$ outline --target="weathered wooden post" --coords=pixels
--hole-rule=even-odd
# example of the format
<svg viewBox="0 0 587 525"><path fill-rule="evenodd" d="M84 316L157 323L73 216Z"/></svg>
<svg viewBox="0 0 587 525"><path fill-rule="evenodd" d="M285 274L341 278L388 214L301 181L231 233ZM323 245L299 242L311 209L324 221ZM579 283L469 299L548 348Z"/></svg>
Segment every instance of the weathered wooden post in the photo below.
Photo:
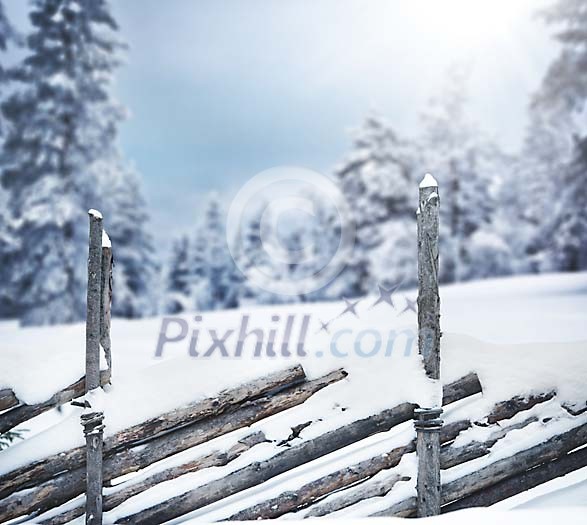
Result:
<svg viewBox="0 0 587 525"><path fill-rule="evenodd" d="M100 346L102 263L102 237L103 233L102 216L97 210L89 210L89 217L90 224L89 235L88 275L87 296L86 333L86 373L85 377L86 397L86 409L81 418L86 440L86 517L85 521L87 525L102 525L102 478L103 412L96 405L99 397L91 394L100 387Z"/></svg>
<svg viewBox="0 0 587 525"><path fill-rule="evenodd" d="M417 508L419 517L431 516L440 514L440 443L442 392L440 381L440 302L438 288L438 248L439 226L439 198L437 181L430 174L426 174L419 187L419 203L417 211L418 243L418 279L419 283L418 304L418 337L419 351L422 356L427 376L438 383L437 393L431 407L416 409L414 416L417 435L418 476L417 481Z"/></svg>
<svg viewBox="0 0 587 525"><path fill-rule="evenodd" d="M101 299L100 310L100 343L105 353L106 360L110 374L112 369L110 328L111 318L112 286L112 271L113 261L112 250L110 240L105 230L103 230L102 241L101 289L100 296Z"/></svg>

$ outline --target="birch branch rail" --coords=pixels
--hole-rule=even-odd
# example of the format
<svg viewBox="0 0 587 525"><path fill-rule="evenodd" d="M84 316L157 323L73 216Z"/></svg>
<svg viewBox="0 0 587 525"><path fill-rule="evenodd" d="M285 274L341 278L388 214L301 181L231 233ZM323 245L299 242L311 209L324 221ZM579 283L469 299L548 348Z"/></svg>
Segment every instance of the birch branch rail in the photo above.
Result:
<svg viewBox="0 0 587 525"><path fill-rule="evenodd" d="M289 386L305 379L305 373L299 365L283 371L277 372L259 380L251 382L233 389L227 390L214 397L203 400L190 405L188 409L178 409L116 434L105 440L104 449L104 455L111 455L116 447L123 447L127 439L137 441L157 438L152 432L156 427L159 431L168 430L173 426L186 423L191 416L194 421L225 411L231 403L240 403ZM79 447L65 452L59 453L12 471L0 476L0 498L4 498L15 491L34 486L55 476L64 471L72 470L85 465L85 447Z"/></svg>
<svg viewBox="0 0 587 525"><path fill-rule="evenodd" d="M12 408L16 406L20 403L12 389L2 389L0 392L0 411L3 411Z"/></svg>
<svg viewBox="0 0 587 525"><path fill-rule="evenodd" d="M105 481L139 470L151 464L198 445L234 430L248 426L262 419L301 404L312 395L323 388L346 377L346 372L337 370L321 378L306 382L274 394L270 391L263 397L256 397L239 405L239 410L224 412L217 416L197 421L193 424L159 436L142 444L134 443L127 448L110 450L103 463L103 477ZM0 517L10 516L14 517L25 514L39 513L62 504L83 492L83 483L85 471L82 465L45 481L31 490L19 491L0 501ZM64 464L67 460L61 460L60 465Z"/></svg>
<svg viewBox="0 0 587 525"><path fill-rule="evenodd" d="M280 474L375 434L386 431L401 423L411 420L415 404L404 403L380 413L354 422L282 451L267 460L252 463L219 479L211 482L130 516L121 519L116 523L131 523L135 525L165 522L246 489L260 484ZM469 375L457 381L458 387L453 383L444 387L449 399L457 400L459 395L469 392L471 395L480 391L480 385L476 376ZM467 388L462 384L465 379L468 383Z"/></svg>
<svg viewBox="0 0 587 525"><path fill-rule="evenodd" d="M465 507L457 507L459 499L466 503L468 497L470 502L477 501L472 495L477 495L482 498L481 492L503 481L509 491L516 490L516 482L526 483L529 489L533 479L532 471L536 468L543 466L542 475L545 480L551 475L555 477L556 468L551 466L550 471L547 467L548 463L560 460L562 464L559 470L569 472L582 467L581 461L587 461L583 456L575 456L563 462L569 452L577 448L587 444L587 422L561 434L556 435L541 443L503 459L498 460L453 481L442 485L442 504L452 509ZM416 498L409 498L394 504L387 509L370 515L377 517L387 516L410 517L416 513ZM581 459L574 466L571 459ZM536 474L536 480L540 479L540 474ZM495 493L493 497L502 498ZM447 451L441 451L441 456ZM521 488L520 492L527 489ZM463 462L468 461L465 457Z"/></svg>
<svg viewBox="0 0 587 525"><path fill-rule="evenodd" d="M218 467L226 465L256 445L266 441L265 435L261 432L257 432L240 440L226 451L217 450L184 464L163 470L139 481L130 480L122 484L116 491L105 494L103 503L104 511L109 511L128 499L155 486L159 483L173 479L185 474L211 467ZM84 514L84 507L78 507L58 515L38 522L42 525L62 525Z"/></svg>
<svg viewBox="0 0 587 525"><path fill-rule="evenodd" d="M231 516L228 520L246 521L251 520L276 518L286 513L303 509L332 493L359 482L364 482L380 472L397 466L404 454L416 451L416 442L413 440L406 445L400 446L388 452L362 461L356 464L349 466L307 483L298 490L285 492L276 497L243 510ZM469 421L462 420L446 428L441 435L441 441L446 442L454 440L460 431L470 426ZM366 497L367 490L360 498ZM382 491L381 486L375 490ZM397 482L401 476L398 476Z"/></svg>
<svg viewBox="0 0 587 525"><path fill-rule="evenodd" d="M447 505L442 509L442 513L469 507L487 506L533 488L541 484L587 466L587 448L582 448L576 451L569 453L553 461L547 462L539 466L523 472L520 474L501 481L489 487Z"/></svg>
<svg viewBox="0 0 587 525"><path fill-rule="evenodd" d="M398 447L388 452L363 461L322 477L303 486L297 490L284 493L234 514L227 519L241 521L276 518L288 512L298 511L335 492L360 482L364 482L380 472L397 466L403 455L416 451L416 442L414 440L407 445ZM534 416L521 422L504 427L498 427L485 442L473 442L465 447L446 447L441 454L441 464L444 468L464 462L487 454L492 446L510 431L521 428L537 420ZM356 490L349 494L323 505L317 505L304 517L317 517L333 512L367 498L385 494L382 490L392 482L386 479L386 483L377 484ZM469 420L459 420L443 427L440 433L440 442L444 444L453 441L461 431L471 427Z"/></svg>

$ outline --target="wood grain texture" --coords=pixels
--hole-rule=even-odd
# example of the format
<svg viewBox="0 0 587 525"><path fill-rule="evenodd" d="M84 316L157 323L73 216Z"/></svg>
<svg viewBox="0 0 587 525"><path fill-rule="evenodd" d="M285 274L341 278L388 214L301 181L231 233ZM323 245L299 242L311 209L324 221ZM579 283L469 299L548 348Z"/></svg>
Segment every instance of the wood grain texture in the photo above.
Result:
<svg viewBox="0 0 587 525"><path fill-rule="evenodd" d="M415 406L410 403L403 403L393 408L363 419L355 421L342 427L284 450L266 460L248 465L222 478L170 499L134 515L125 517L117 522L137 524L165 522L246 489L257 485L287 471L349 445L377 433L386 431L401 423L411 420ZM450 384L446 386L452 392L465 392L467 389L459 389Z"/></svg>
<svg viewBox="0 0 587 525"><path fill-rule="evenodd" d="M239 404L234 411L226 411L214 417L198 420L194 424L182 427L142 443L134 443L123 449L112 449L107 453L103 463L103 479L107 481L139 470L151 464L230 432L250 425L260 420L302 403L316 392L346 377L346 372L338 370L315 380L306 382L275 393L271 391ZM32 490L20 491L0 500L0 516L10 515L14 517L30 513L36 514L65 503L84 491L83 481L85 474L83 456L82 463L76 468L67 470L35 486ZM68 460L62 459L61 466ZM83 446L81 451L85 454Z"/></svg>
<svg viewBox="0 0 587 525"><path fill-rule="evenodd" d="M516 482L531 484L533 479L538 483L541 475L545 476L552 475L557 471L557 467L546 467L552 462L561 460L560 473L569 468L568 472L582 467L583 456L573 456L563 462L568 453L579 447L587 444L587 424L582 424L559 435L556 435L541 443L522 451L484 466L475 471L442 486L441 503L448 508L457 509L459 499L471 502L482 500L473 498L473 494L482 499L481 493L502 482L501 488L496 488L491 497L495 502L502 500L494 498L508 497L508 492L515 490ZM386 509L373 514L371 516L393 516L410 517L416 514L417 506L415 497L397 502ZM543 474L538 473L534 476L531 471L540 466L544 466ZM441 450L441 461L444 454L451 453L447 450ZM573 466L573 459L582 459L580 460ZM462 463L469 459L463 457Z"/></svg>
<svg viewBox="0 0 587 525"><path fill-rule="evenodd" d="M104 455L111 455L118 449L128 448L130 444L158 438L159 434L192 421L197 421L228 411L229 405L234 410L239 409L237 405L289 386L304 380L305 374L301 366L297 365L288 369L271 374L256 381L252 381L233 389L229 389L214 397L199 401L149 420L143 423L124 430L106 439L104 445ZM37 485L65 471L71 471L85 465L85 447L80 447L56 454L9 472L0 476L0 498L4 498L13 492ZM220 435L222 428L216 434Z"/></svg>
<svg viewBox="0 0 587 525"><path fill-rule="evenodd" d="M114 492L108 492L104 497L103 503L104 511L108 511L114 508L129 498L147 490L162 482L177 478L182 475L211 467L218 467L226 465L254 446L267 440L261 431L243 438L227 450L217 450L183 464L163 470L138 481L130 480L118 486ZM84 507L77 507L66 512L37 522L42 525L62 525L84 514Z"/></svg>

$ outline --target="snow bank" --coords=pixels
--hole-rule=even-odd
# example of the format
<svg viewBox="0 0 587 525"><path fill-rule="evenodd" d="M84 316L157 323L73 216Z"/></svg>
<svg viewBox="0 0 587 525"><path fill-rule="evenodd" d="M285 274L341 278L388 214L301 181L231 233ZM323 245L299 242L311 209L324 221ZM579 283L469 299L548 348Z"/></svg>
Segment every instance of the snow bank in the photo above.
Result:
<svg viewBox="0 0 587 525"><path fill-rule="evenodd" d="M472 371L477 373L483 388L483 395L489 405L518 395L543 393L553 391L557 392L557 401L578 408L586 406L587 396L587 346L587 342L567 343L545 343L501 345L484 343L472 337L456 334L443 334L441 341L441 373L444 382L450 382Z"/></svg>
<svg viewBox="0 0 587 525"><path fill-rule="evenodd" d="M248 346L242 358L221 359L217 353L211 358L191 358L188 353L189 339L166 345L161 359L154 358L162 321L158 318L135 321L112 320L113 383L104 397L106 436L177 407L218 393L224 389L300 362L310 380L342 366L349 374L348 378L320 391L303 404L255 425L271 439L286 439L293 425L313 421L299 436L302 441L406 401L427 404L434 394L434 386L425 378L415 346L407 344L416 334L416 315L411 311L404 311L404 293L395 293L395 309L386 303L375 306L376 297L361 298L357 308L358 318L343 313L344 303L299 304L246 309L252 328L278 326L274 318L311 316L305 357L254 358ZM587 354L587 324L583 321L587 306L587 274L494 280L441 288L442 327L446 332L442 339L442 381L450 382L473 370L478 373L484 389L484 400L474 400L480 413L491 403L519 394L557 390L557 401L581 406L586 400ZM0 324L0 387L12 387L19 398L28 403L39 402L84 375L84 325L19 330L11 323ZM80 410L72 408L60 423L2 452L1 474L35 460L83 444L83 436L79 420ZM198 324L192 315L181 316L191 329L200 325L199 348L206 348L212 341L204 327L214 328L220 334L239 325L243 311L204 312ZM357 341L363 331L378 332L384 339L393 331L401 344L387 355L382 351L368 358L357 354ZM190 474L182 483L192 487L212 476L219 476L251 460L250 452L256 460L275 454L276 446L264 443L224 468ZM357 445L357 459L367 452L366 445L386 448L396 432L413 432L412 425ZM538 311L547 305L552 307L533 323L531 333L525 323L527 312ZM492 339L511 338L509 343L482 342L485 334L505 333ZM338 334L337 355L331 350L334 334ZM321 322L329 322L329 333L321 329ZM512 344L531 337L535 343ZM566 343L551 342L557 334ZM414 290L405 292L406 297L414 299ZM279 349L281 333L274 339ZM158 487L157 494L164 494L163 487ZM168 490L179 491L176 484ZM348 447L345 455L356 449Z"/></svg>
<svg viewBox="0 0 587 525"><path fill-rule="evenodd" d="M565 523L566 525L583 524L585 520L585 513L584 508L578 507L559 508L540 511L534 510L522 510L511 512L498 511L490 509L479 508L462 510L430 518L422 518L417 521L425 525L469 525L473 523L477 525L493 525L497 523L504 525L519 525L523 523L532 523L532 525L552 525L552 523ZM406 521L404 518L379 518L357 519L339 519L335 522L339 525L381 525L385 524L400 525L405 525ZM183 521L183 523L203 523L199 520Z"/></svg>

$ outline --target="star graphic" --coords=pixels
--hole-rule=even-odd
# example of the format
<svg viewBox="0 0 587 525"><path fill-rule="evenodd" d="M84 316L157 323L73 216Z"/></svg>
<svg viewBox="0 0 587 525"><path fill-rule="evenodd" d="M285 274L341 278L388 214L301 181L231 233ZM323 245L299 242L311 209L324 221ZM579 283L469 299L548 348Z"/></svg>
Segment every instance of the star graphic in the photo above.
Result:
<svg viewBox="0 0 587 525"><path fill-rule="evenodd" d="M343 299L346 305L346 307L342 313L338 316L341 317L347 313L351 313L355 315L358 319L359 316L356 311L355 309L358 304L360 300L353 302L348 299L344 297L343 298Z"/></svg>
<svg viewBox="0 0 587 525"><path fill-rule="evenodd" d="M317 333L324 331L328 334L329 334L329 330L328 328L331 322L332 321L329 321L325 323L322 320L318 319L319 322L321 326Z"/></svg>
<svg viewBox="0 0 587 525"><path fill-rule="evenodd" d="M401 282L396 285L391 287L392 288L387 289L380 284L378 284L379 292L379 296L375 303L370 307L372 308L376 306L381 303L385 303L389 305L393 308L395 307L392 296L395 291L398 290L402 283Z"/></svg>
<svg viewBox="0 0 587 525"><path fill-rule="evenodd" d="M413 311L411 312L417 313L417 301L415 300L411 300L406 296L404 296L405 302L406 300L406 305L404 309L400 312L400 315L408 311Z"/></svg>

